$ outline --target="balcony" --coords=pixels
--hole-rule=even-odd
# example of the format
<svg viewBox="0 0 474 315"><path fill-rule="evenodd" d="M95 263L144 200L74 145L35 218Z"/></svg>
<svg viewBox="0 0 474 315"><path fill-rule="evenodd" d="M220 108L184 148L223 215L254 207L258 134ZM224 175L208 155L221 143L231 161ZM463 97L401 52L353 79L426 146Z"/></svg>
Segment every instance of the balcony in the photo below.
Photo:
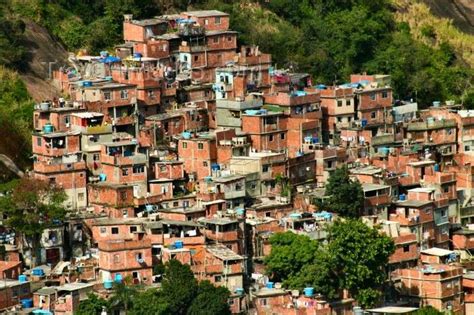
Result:
<svg viewBox="0 0 474 315"><path fill-rule="evenodd" d="M408 126L407 130L410 131L424 131L437 129L448 128L452 128L456 127L456 121L454 120L425 120L427 121L419 122L413 122L408 124Z"/></svg>
<svg viewBox="0 0 474 315"><path fill-rule="evenodd" d="M206 230L205 229L204 234L207 238L217 241L224 242L237 241L238 239L238 233L237 231L217 232L214 230Z"/></svg>
<svg viewBox="0 0 474 315"><path fill-rule="evenodd" d="M147 160L147 158L145 154L137 153L135 155L127 156L117 156L101 155L101 163L109 164L117 166L128 165L141 164L145 164Z"/></svg>
<svg viewBox="0 0 474 315"><path fill-rule="evenodd" d="M81 131L84 134L101 134L112 133L112 125L108 124L106 125L88 126L84 127L78 126L72 126L72 129L75 130Z"/></svg>
<svg viewBox="0 0 474 315"><path fill-rule="evenodd" d="M86 169L86 165L84 161L79 161L81 162L71 163L49 164L48 164L44 162L35 162L34 165L34 171L38 173L56 173L72 171L79 171L84 170Z"/></svg>

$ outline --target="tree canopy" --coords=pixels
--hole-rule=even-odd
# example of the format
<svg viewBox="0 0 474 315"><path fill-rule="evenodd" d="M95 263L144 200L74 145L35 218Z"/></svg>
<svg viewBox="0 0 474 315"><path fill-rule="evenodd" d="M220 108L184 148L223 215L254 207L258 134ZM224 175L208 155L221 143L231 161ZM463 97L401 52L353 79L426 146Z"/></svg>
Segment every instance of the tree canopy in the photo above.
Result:
<svg viewBox="0 0 474 315"><path fill-rule="evenodd" d="M143 290L143 288L131 285L128 281L114 284L113 294L108 302L94 296L80 303L79 314L99 314L103 306L109 310L124 310L131 315L147 314L164 315L186 314L193 315L221 315L231 314L229 306L227 302L230 296L229 290L224 287L217 287L208 281L198 282L194 277L189 265L184 265L176 260L170 260L164 266L163 279L161 289L151 289Z"/></svg>
<svg viewBox="0 0 474 315"><path fill-rule="evenodd" d="M270 254L265 261L267 274L275 281L283 281L284 286L293 289L302 289L308 286L314 287L316 291L331 299L337 299L343 289L347 289L360 305L365 307L374 305L381 298L381 289L387 275L385 268L394 249L393 241L387 236L380 234L378 230L369 227L359 220L350 219L345 221L336 221L328 230L327 244L319 244L306 236L293 234L289 232L276 234L270 238L272 249ZM289 257L295 261L295 267L288 265Z"/></svg>
<svg viewBox="0 0 474 315"><path fill-rule="evenodd" d="M326 198L318 206L323 209L330 211L335 212L344 217L359 217L364 206L364 193L361 184L356 180L351 180L347 166L342 167L337 169L331 174L325 187L326 188L325 193Z"/></svg>
<svg viewBox="0 0 474 315"><path fill-rule="evenodd" d="M26 241L31 242L29 247L33 249L32 255L33 261L39 257L35 251L40 248L39 241L41 233L47 228L60 224L67 214L67 210L64 206L66 195L63 189L48 182L41 180L28 177L25 177L17 181L13 182L10 188L14 188L6 193L0 198L0 211L6 218L5 225L13 229L24 237Z"/></svg>

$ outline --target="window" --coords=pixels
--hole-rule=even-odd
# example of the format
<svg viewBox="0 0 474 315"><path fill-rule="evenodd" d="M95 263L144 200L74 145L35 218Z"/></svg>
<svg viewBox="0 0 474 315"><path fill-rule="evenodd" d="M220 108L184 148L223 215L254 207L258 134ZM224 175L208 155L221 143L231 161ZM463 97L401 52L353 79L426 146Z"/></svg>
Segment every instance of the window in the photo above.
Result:
<svg viewBox="0 0 474 315"><path fill-rule="evenodd" d="M208 19L205 19L204 22L205 25L208 25L209 23Z"/></svg>
<svg viewBox="0 0 474 315"><path fill-rule="evenodd" d="M221 24L221 17L215 17L215 24Z"/></svg>
<svg viewBox="0 0 474 315"><path fill-rule="evenodd" d="M160 255L161 253L161 248L159 247L152 247L152 255Z"/></svg>
<svg viewBox="0 0 474 315"><path fill-rule="evenodd" d="M213 38L213 43L217 44L218 42L219 44L219 36L218 38L217 36Z"/></svg>
<svg viewBox="0 0 474 315"><path fill-rule="evenodd" d="M68 115L64 117L64 122L66 125L70 123L70 116Z"/></svg>
<svg viewBox="0 0 474 315"><path fill-rule="evenodd" d="M137 174L140 173L144 173L145 168L144 165L136 165L138 166L133 166L133 173Z"/></svg>
<svg viewBox="0 0 474 315"><path fill-rule="evenodd" d="M268 139L270 143L271 142L272 142L274 138L273 135L269 135Z"/></svg>
<svg viewBox="0 0 474 315"><path fill-rule="evenodd" d="M265 215L265 217L271 217L271 212L266 212Z"/></svg>
<svg viewBox="0 0 474 315"><path fill-rule="evenodd" d="M372 100L376 100L376 93L371 93L370 96L371 101Z"/></svg>
<svg viewBox="0 0 474 315"><path fill-rule="evenodd" d="M404 245L403 248L403 252L409 252L410 248L409 245Z"/></svg>
<svg viewBox="0 0 474 315"><path fill-rule="evenodd" d="M105 92L104 93L104 98L107 102L107 100L111 100L112 98L111 92L109 91Z"/></svg>
<svg viewBox="0 0 474 315"><path fill-rule="evenodd" d="M185 149L187 148L187 142L183 142L182 144L182 148Z"/></svg>
<svg viewBox="0 0 474 315"><path fill-rule="evenodd" d="M178 201L174 201L173 203L173 207L178 207L179 206L179 202Z"/></svg>
<svg viewBox="0 0 474 315"><path fill-rule="evenodd" d="M468 145L467 144L464 148L465 151L470 151L470 146Z"/></svg>
<svg viewBox="0 0 474 315"><path fill-rule="evenodd" d="M281 140L284 140L285 138L285 133L281 133L280 136Z"/></svg>
<svg viewBox="0 0 474 315"><path fill-rule="evenodd" d="M194 56L194 60L196 63L199 59L199 56L197 55Z"/></svg>
<svg viewBox="0 0 474 315"><path fill-rule="evenodd" d="M137 226L130 226L129 230L130 228L130 233L138 232L137 231Z"/></svg>
<svg viewBox="0 0 474 315"><path fill-rule="evenodd" d="M441 215L442 217L446 217L447 216L447 212L444 208L442 211L441 209Z"/></svg>
<svg viewBox="0 0 474 315"><path fill-rule="evenodd" d="M337 106L340 107L342 107L343 101L342 100L338 100L337 102Z"/></svg>
<svg viewBox="0 0 474 315"><path fill-rule="evenodd" d="M128 99L128 91L126 90L121 90L120 93L121 99Z"/></svg>
<svg viewBox="0 0 474 315"><path fill-rule="evenodd" d="M221 282L222 277L220 276L214 276L214 281L217 282Z"/></svg>
<svg viewBox="0 0 474 315"><path fill-rule="evenodd" d="M106 234L107 230L106 227L100 227L99 232L100 230L100 234Z"/></svg>
<svg viewBox="0 0 474 315"><path fill-rule="evenodd" d="M342 122L342 117L337 117L337 122L340 122L338 123Z"/></svg>
<svg viewBox="0 0 474 315"><path fill-rule="evenodd" d="M127 199L127 195L126 191L121 191L120 193L120 197L122 201L126 200Z"/></svg>
<svg viewBox="0 0 474 315"><path fill-rule="evenodd" d="M137 262L138 260L142 260L143 258L143 257L142 253L138 253L137 252L136 257Z"/></svg>
<svg viewBox="0 0 474 315"><path fill-rule="evenodd" d="M346 100L346 106L350 106L351 105L351 101L350 100Z"/></svg>
<svg viewBox="0 0 474 315"><path fill-rule="evenodd" d="M49 180L50 185L51 184L55 184L56 182L56 181L55 177L50 177Z"/></svg>
<svg viewBox="0 0 474 315"><path fill-rule="evenodd" d="M377 114L376 112L371 112L371 118L374 119L376 118Z"/></svg>
<svg viewBox="0 0 474 315"><path fill-rule="evenodd" d="M207 161L203 161L203 165L204 167L208 167L208 162Z"/></svg>
<svg viewBox="0 0 474 315"><path fill-rule="evenodd" d="M99 153L94 153L93 156L93 161L98 161L100 157Z"/></svg>
<svg viewBox="0 0 474 315"><path fill-rule="evenodd" d="M449 187L450 186L446 185L444 186L443 187L443 192L445 193L449 193Z"/></svg>
<svg viewBox="0 0 474 315"><path fill-rule="evenodd" d="M122 176L128 176L129 172L128 168L123 168L122 171Z"/></svg>
<svg viewBox="0 0 474 315"><path fill-rule="evenodd" d="M230 36L228 36L227 39L228 41L232 41L232 37Z"/></svg>
<svg viewBox="0 0 474 315"><path fill-rule="evenodd" d="M236 184L235 186L235 190L238 191L242 190L242 186L240 184Z"/></svg>
<svg viewBox="0 0 474 315"><path fill-rule="evenodd" d="M262 172L264 172L264 173L269 171L269 165L263 165L262 168Z"/></svg>
<svg viewBox="0 0 474 315"><path fill-rule="evenodd" d="M268 299L264 298L260 300L260 305L265 306L267 305L267 300Z"/></svg>
<svg viewBox="0 0 474 315"><path fill-rule="evenodd" d="M137 279L139 278L139 273L137 272L132 272L132 278Z"/></svg>
<svg viewBox="0 0 474 315"><path fill-rule="evenodd" d="M116 234L114 235L119 234L119 228L117 227L112 227L111 230L111 234Z"/></svg>
<svg viewBox="0 0 474 315"><path fill-rule="evenodd" d="M118 263L120 260L120 255L116 254L113 256L113 259L114 263Z"/></svg>
<svg viewBox="0 0 474 315"><path fill-rule="evenodd" d="M250 185L252 190L255 190L256 189L256 185L257 184L253 183Z"/></svg>
<svg viewBox="0 0 474 315"><path fill-rule="evenodd" d="M384 91L380 94L382 94L382 98L388 98L388 92L386 91Z"/></svg>
<svg viewBox="0 0 474 315"><path fill-rule="evenodd" d="M198 150L203 150L203 143L198 143Z"/></svg>
<svg viewBox="0 0 474 315"><path fill-rule="evenodd" d="M154 98L154 91L152 90L148 90L147 93L149 98Z"/></svg>
<svg viewBox="0 0 474 315"><path fill-rule="evenodd" d="M37 137L37 146L41 146L42 143L42 139L39 137Z"/></svg>
<svg viewBox="0 0 474 315"><path fill-rule="evenodd" d="M79 193L78 196L78 201L84 201L84 193Z"/></svg>

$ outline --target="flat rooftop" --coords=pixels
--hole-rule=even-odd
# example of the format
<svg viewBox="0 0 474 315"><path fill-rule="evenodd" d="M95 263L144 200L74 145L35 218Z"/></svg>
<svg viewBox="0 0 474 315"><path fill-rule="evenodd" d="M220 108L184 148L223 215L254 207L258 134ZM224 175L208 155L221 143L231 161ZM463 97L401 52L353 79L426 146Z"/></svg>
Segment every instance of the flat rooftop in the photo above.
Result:
<svg viewBox="0 0 474 315"><path fill-rule="evenodd" d="M237 254L233 251L227 247L221 244L218 244L214 245L208 245L206 246L206 250L216 257L220 259L225 261L230 260L243 260L242 256Z"/></svg>
<svg viewBox="0 0 474 315"><path fill-rule="evenodd" d="M406 314L414 312L418 310L418 308L414 307L391 306L390 306L387 306L383 307L365 310L370 313L390 314Z"/></svg>
<svg viewBox="0 0 474 315"><path fill-rule="evenodd" d="M447 256L456 253L453 251L435 247L432 248L426 249L420 251L421 254L423 254L441 257Z"/></svg>
<svg viewBox="0 0 474 315"><path fill-rule="evenodd" d="M197 11L188 11L181 13L184 15L192 16L197 17L211 17L216 16L214 17L221 16L228 16L230 15L226 13L221 11L215 10L199 10Z"/></svg>
<svg viewBox="0 0 474 315"><path fill-rule="evenodd" d="M389 187L391 186L378 184L367 183L362 183L362 187L364 192L367 192L379 190L391 188Z"/></svg>

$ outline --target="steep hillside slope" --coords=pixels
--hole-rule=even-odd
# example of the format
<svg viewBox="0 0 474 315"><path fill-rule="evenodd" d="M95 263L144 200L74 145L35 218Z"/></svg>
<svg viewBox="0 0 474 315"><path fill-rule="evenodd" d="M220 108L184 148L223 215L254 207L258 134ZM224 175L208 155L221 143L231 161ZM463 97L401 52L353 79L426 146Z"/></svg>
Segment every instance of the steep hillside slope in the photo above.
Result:
<svg viewBox="0 0 474 315"><path fill-rule="evenodd" d="M474 1L470 0L423 0L430 8L433 13L437 16L444 18L452 19L454 25L464 32L474 35Z"/></svg>
<svg viewBox="0 0 474 315"><path fill-rule="evenodd" d="M57 95L56 89L49 82L50 76L50 70L54 69L66 63L68 54L64 47L58 41L53 38L45 28L31 21L25 21L25 33L24 39L28 57L28 66L26 70L21 72L20 75L27 87L29 93L33 99L37 101L51 98Z"/></svg>

